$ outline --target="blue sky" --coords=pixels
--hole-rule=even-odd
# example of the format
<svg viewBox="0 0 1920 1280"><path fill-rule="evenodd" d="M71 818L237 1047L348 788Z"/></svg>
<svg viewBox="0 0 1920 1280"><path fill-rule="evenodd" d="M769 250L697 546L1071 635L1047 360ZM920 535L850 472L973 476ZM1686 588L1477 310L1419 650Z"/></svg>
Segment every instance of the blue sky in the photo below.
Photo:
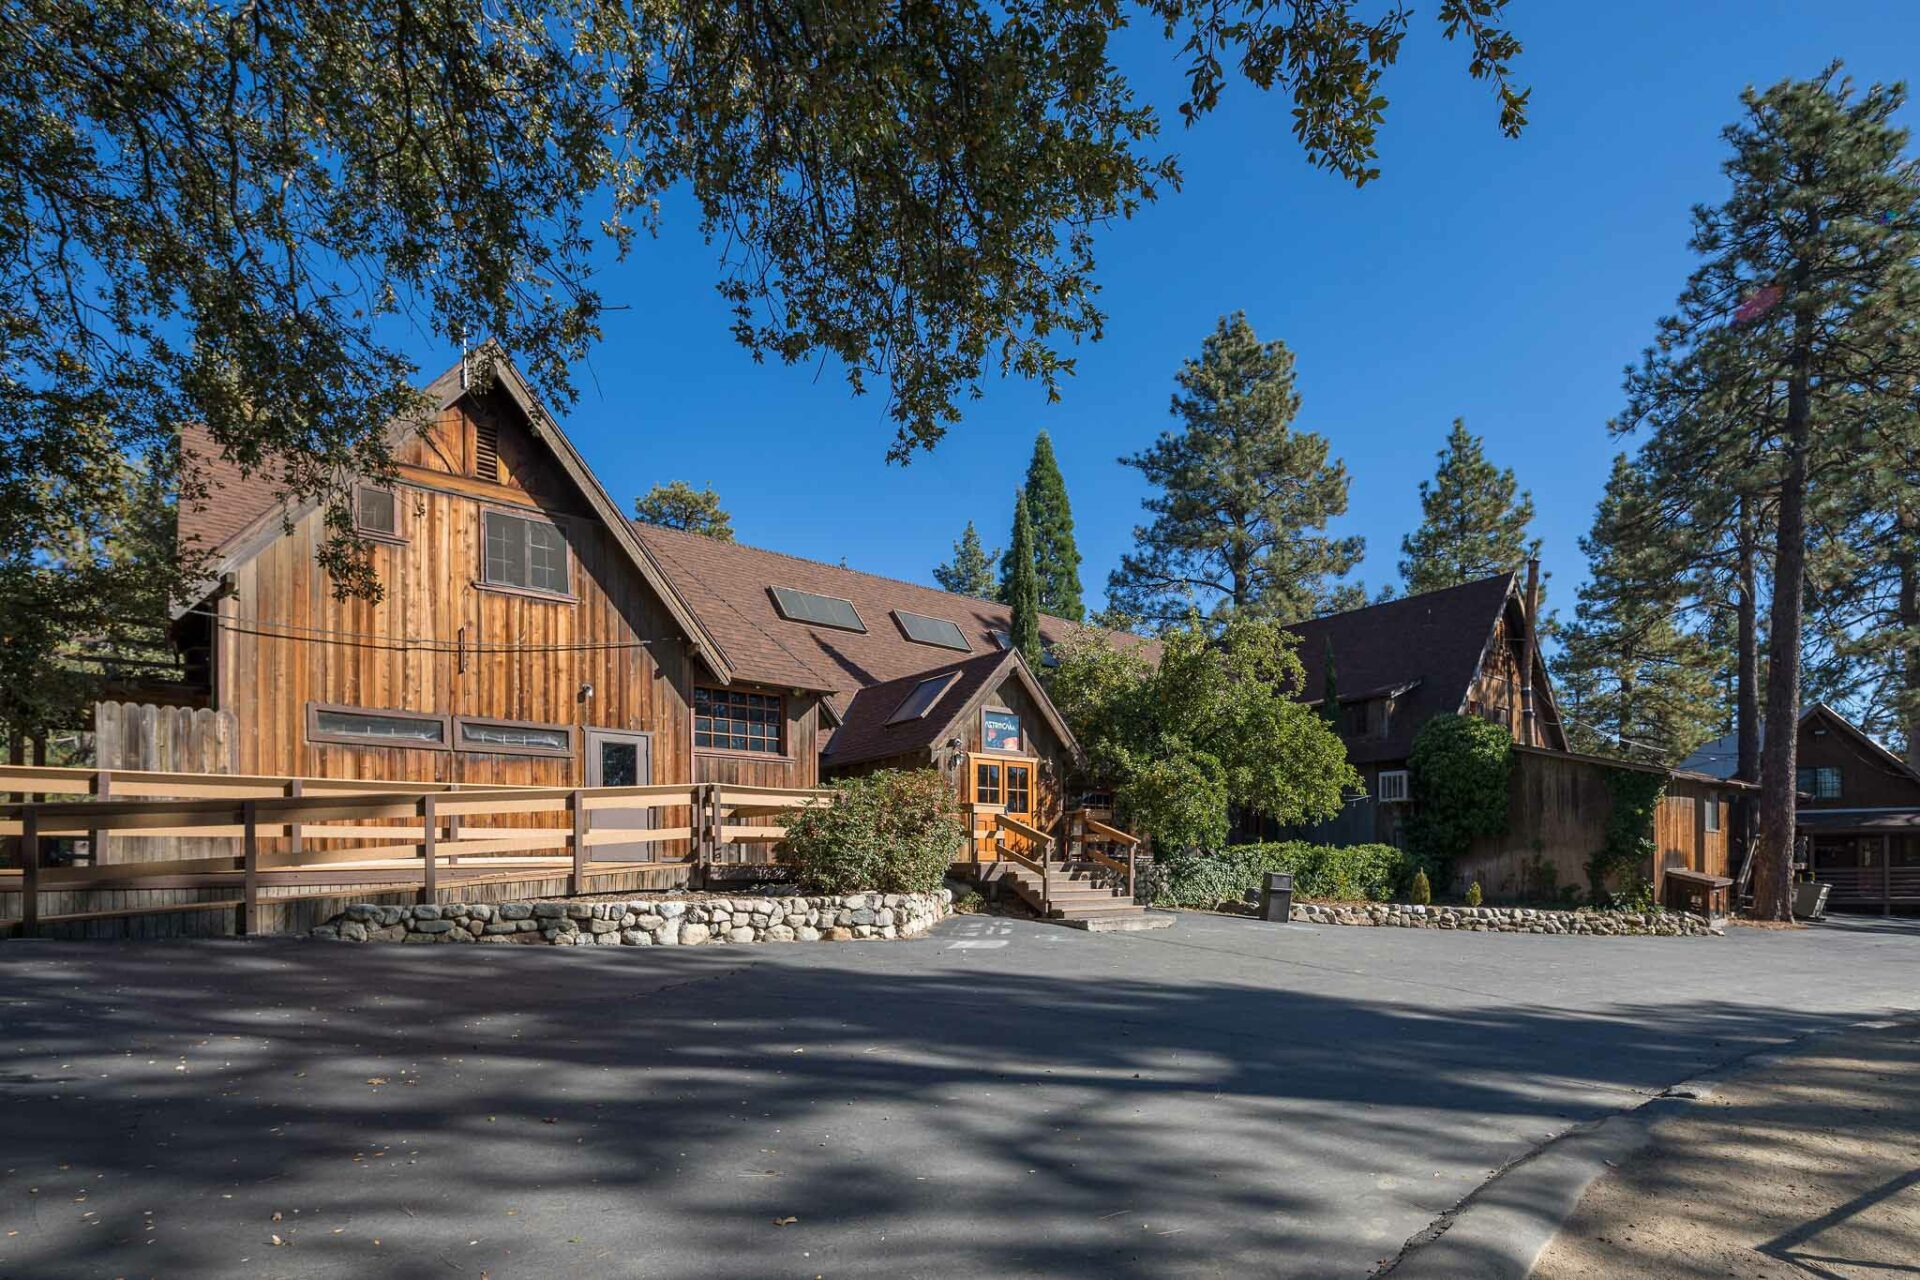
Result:
<svg viewBox="0 0 1920 1280"><path fill-rule="evenodd" d="M1139 515L1140 478L1114 461L1166 429L1173 374L1225 312L1243 308L1261 337L1283 339L1297 353L1303 409L1297 425L1326 435L1353 475L1350 512L1335 528L1368 541L1360 576L1371 589L1396 578L1400 538L1418 522L1417 487L1456 414L1533 493L1556 605L1569 609L1586 568L1575 541L1588 525L1613 451L1605 423L1620 407L1621 368L1638 355L1686 275L1689 207L1722 195L1720 129L1734 117L1741 87L1814 72L1838 55L1858 81L1920 76L1920 2L1896 0L1512 0L1510 22L1527 44L1520 78L1533 86L1530 127L1517 142L1499 135L1492 96L1465 75L1463 52L1441 40L1428 3L1419 7L1400 66L1390 71L1382 178L1359 191L1304 164L1288 130L1287 103L1236 84L1219 112L1189 131L1172 122L1161 140L1183 161L1185 187L1099 241L1107 338L1077 350L1080 368L1057 405L1021 381L994 381L935 453L902 468L883 461L892 433L879 396L852 398L837 372L756 364L729 336L711 251L684 212L599 281L613 312L565 425L621 502L663 480L715 485L745 542L924 582L970 517L991 545L1001 544L1036 430L1051 431L1072 498L1089 602L1095 606ZM1120 46L1129 74L1168 114L1179 86L1174 48L1136 30Z"/></svg>

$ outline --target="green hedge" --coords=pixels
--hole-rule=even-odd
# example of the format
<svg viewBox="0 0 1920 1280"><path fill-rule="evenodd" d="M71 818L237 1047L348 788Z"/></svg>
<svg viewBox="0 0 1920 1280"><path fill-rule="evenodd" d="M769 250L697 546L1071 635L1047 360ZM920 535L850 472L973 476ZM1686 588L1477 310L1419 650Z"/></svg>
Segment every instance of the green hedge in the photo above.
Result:
<svg viewBox="0 0 1920 1280"><path fill-rule="evenodd" d="M794 865L803 892L825 894L871 891L890 893L926 892L939 888L950 864L963 850L967 830L952 785L933 769L910 771L885 770L834 782L835 802L831 807L798 811L788 817L784 859Z"/></svg>
<svg viewBox="0 0 1920 1280"><path fill-rule="evenodd" d="M1417 867L1411 854L1387 845L1326 846L1296 841L1232 846L1216 853L1194 852L1159 857L1155 866L1153 899L1157 905L1212 907L1222 902L1242 899L1249 889L1258 889L1266 872L1291 872L1296 896L1327 899L1389 901L1412 877Z"/></svg>

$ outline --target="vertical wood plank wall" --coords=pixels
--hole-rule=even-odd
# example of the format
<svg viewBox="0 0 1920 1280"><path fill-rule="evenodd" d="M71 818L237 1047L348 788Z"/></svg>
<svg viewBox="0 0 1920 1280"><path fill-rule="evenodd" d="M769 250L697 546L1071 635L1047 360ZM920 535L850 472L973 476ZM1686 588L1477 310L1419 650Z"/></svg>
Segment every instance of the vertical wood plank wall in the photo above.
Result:
<svg viewBox="0 0 1920 1280"><path fill-rule="evenodd" d="M1479 839L1455 866L1456 888L1477 880L1490 900L1535 900L1570 885L1587 892L1586 863L1602 845L1613 802L1605 780L1607 765L1590 759L1516 750L1509 783L1510 825L1506 835ZM1728 876L1731 794L1712 784L1686 778L1674 778L1654 815L1655 865L1641 869L1659 895L1665 868L1678 867ZM1709 800L1721 804L1721 830L1706 832L1704 806Z"/></svg>
<svg viewBox="0 0 1920 1280"><path fill-rule="evenodd" d="M238 731L233 716L212 710L103 701L94 706L94 753L97 768L233 774L238 756ZM50 931L55 937L134 938L201 937L233 932L231 909L210 909L204 912L172 911L156 915L55 926ZM196 902L225 900L230 893L219 889L44 891L38 897L40 912L49 915L146 907L169 907ZM144 837L107 837L92 850L93 865L105 866L188 858L222 857L237 854L238 841L223 837L152 838ZM19 918L19 893L0 894L0 918Z"/></svg>
<svg viewBox="0 0 1920 1280"><path fill-rule="evenodd" d="M497 395L482 403L464 399L397 451L400 537L376 544L372 562L386 593L380 601L338 599L315 557L326 531L315 512L236 569L229 597L220 603L215 703L238 717L240 770L249 773L535 785L579 785L584 781L581 728L601 727L652 733L654 783L693 782L691 692L696 666L668 611L506 399ZM575 732L572 758L309 742L306 721L308 702L570 725ZM490 506L549 520L563 533L571 558L571 599L482 587L482 512ZM477 428L490 419L499 439L498 483L470 475Z"/></svg>

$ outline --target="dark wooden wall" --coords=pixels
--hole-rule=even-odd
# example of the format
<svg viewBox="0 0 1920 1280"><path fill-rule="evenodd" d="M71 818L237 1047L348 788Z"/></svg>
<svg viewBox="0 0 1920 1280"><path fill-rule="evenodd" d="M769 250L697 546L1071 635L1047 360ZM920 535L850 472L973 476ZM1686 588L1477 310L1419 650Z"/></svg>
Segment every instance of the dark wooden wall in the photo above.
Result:
<svg viewBox="0 0 1920 1280"><path fill-rule="evenodd" d="M1811 799L1801 802L1804 809L1907 806L1920 805L1920 783L1859 741L1849 732L1833 724L1823 715L1816 714L1805 719L1800 727L1797 750L1799 768L1838 767L1841 772L1841 796L1836 799Z"/></svg>
<svg viewBox="0 0 1920 1280"><path fill-rule="evenodd" d="M1604 777L1609 765L1589 759L1535 751L1516 751L1509 783L1510 826L1503 836L1479 839L1455 865L1455 889L1477 880L1489 900L1539 898L1544 885L1587 887L1586 862L1602 847L1613 802ZM1733 822L1730 787L1675 777L1655 814L1655 861L1638 872L1660 889L1660 872L1669 867L1682 867L1727 876L1729 843ZM1721 805L1721 831L1706 832L1703 805L1710 801Z"/></svg>

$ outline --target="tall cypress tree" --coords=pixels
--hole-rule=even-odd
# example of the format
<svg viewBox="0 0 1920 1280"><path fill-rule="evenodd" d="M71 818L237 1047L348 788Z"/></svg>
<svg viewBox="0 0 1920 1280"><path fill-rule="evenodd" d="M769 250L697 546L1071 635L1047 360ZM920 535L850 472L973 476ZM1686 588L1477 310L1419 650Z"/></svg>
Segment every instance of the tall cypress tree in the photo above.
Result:
<svg viewBox="0 0 1920 1280"><path fill-rule="evenodd" d="M1073 521L1067 491L1048 433L1043 430L1037 435L1026 478L1024 491L1034 534L1034 555L1039 584L1041 611L1077 622L1085 620L1079 569L1081 558L1075 542ZM1003 572L1003 582L1010 565Z"/></svg>
<svg viewBox="0 0 1920 1280"><path fill-rule="evenodd" d="M1765 919L1790 919L1797 755L1809 537L1834 489L1855 486L1887 448L1888 404L1909 400L1920 379L1920 339L1911 318L1920 307L1920 194L1903 130L1891 122L1906 100L1902 88L1876 85L1858 93L1833 65L1820 77L1743 93L1744 117L1723 134L1734 152L1724 168L1733 188L1721 206L1697 208L1692 246L1701 260L1641 369L1629 378L1630 411L1625 425L1650 423L1657 434L1686 432L1703 400L1742 411L1715 416L1718 439L1701 439L1692 464L1731 492L1758 494L1771 512L1773 588L1768 611L1764 742L1760 754L1759 838L1754 863L1755 913Z"/></svg>
<svg viewBox="0 0 1920 1280"><path fill-rule="evenodd" d="M992 556L984 550L973 522L969 520L961 537L954 545L954 554L951 560L932 569L934 578L943 589L950 592L992 600L1000 598L992 569Z"/></svg>
<svg viewBox="0 0 1920 1280"><path fill-rule="evenodd" d="M1038 664L1041 657L1041 641L1039 627L1040 603L1039 583L1034 554L1034 532L1024 492L1019 492L1016 498L1010 553L1011 573L1006 588L1006 602L1012 609L1010 637L1012 643L1031 663Z"/></svg>
<svg viewBox="0 0 1920 1280"><path fill-rule="evenodd" d="M1529 557L1538 555L1539 541L1527 537L1534 510L1530 493L1518 491L1513 470L1498 468L1485 457L1483 439L1468 432L1462 419L1456 418L1444 447L1437 454L1439 464L1434 479L1419 486L1424 521L1418 530L1403 539L1400 569L1408 594L1431 591L1518 569Z"/></svg>
<svg viewBox="0 0 1920 1280"><path fill-rule="evenodd" d="M1346 511L1349 477L1321 435L1292 429L1300 406L1294 378L1294 357L1282 342L1262 343L1242 313L1221 319L1197 358L1184 362L1170 411L1182 422L1178 433L1164 432L1150 448L1120 461L1139 470L1159 491L1142 502L1154 521L1135 530L1136 545L1109 578L1109 602L1150 624L1174 625L1196 609L1220 622L1242 612L1291 622L1340 605L1338 580L1360 561L1364 539L1329 537L1325 526Z"/></svg>

